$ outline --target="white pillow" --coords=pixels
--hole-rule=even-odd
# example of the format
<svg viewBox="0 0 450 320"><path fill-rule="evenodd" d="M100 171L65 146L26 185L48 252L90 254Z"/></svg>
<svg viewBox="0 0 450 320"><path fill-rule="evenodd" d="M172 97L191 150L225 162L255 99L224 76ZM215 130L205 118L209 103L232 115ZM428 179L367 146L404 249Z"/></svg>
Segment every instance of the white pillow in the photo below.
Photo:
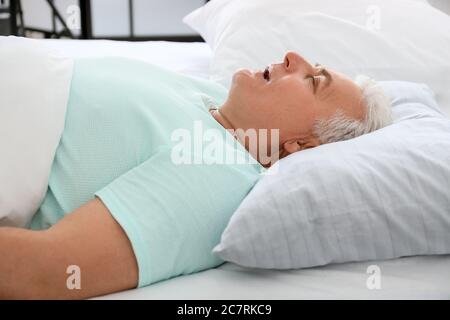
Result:
<svg viewBox="0 0 450 320"><path fill-rule="evenodd" d="M211 79L218 81L228 88L234 72L239 68L263 69L267 64L282 61L286 50L293 50L299 53L312 63L317 62L353 77L361 73L379 80L401 80L425 83L436 93L438 102L450 116L450 91L447 86L450 81L450 17L442 12L421 1L403 0L319 0L309 1L287 0L214 0L186 16L183 21L200 33L213 50L213 58L211 64Z"/></svg>
<svg viewBox="0 0 450 320"><path fill-rule="evenodd" d="M250 267L289 269L352 261L387 259L411 255L450 254L450 120L443 115L436 104L429 89L424 85L402 82L380 82L386 92L393 100L394 124L351 140L328 144L293 154L280 161L278 171L264 176L256 185L233 215L221 238L221 242L212 251L222 259Z"/></svg>
<svg viewBox="0 0 450 320"><path fill-rule="evenodd" d="M12 37L0 37L0 189L0 226L8 226L25 227L39 207L46 193L52 161L63 130L73 64L72 60L59 58L57 54L36 40Z"/></svg>

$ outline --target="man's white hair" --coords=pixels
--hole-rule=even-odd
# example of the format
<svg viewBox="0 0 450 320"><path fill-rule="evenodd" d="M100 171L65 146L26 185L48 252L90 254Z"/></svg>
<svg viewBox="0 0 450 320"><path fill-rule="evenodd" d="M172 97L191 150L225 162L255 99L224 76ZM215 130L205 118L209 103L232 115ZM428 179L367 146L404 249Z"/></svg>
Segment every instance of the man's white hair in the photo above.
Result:
<svg viewBox="0 0 450 320"><path fill-rule="evenodd" d="M386 126L392 123L391 104L381 87L377 82L366 76L361 75L355 78L355 83L361 88L364 99L363 103L365 106L365 117L363 120L353 119L347 116L339 109L330 119L320 119L316 121L314 128L314 134L320 141L323 144L346 140L371 132Z"/></svg>

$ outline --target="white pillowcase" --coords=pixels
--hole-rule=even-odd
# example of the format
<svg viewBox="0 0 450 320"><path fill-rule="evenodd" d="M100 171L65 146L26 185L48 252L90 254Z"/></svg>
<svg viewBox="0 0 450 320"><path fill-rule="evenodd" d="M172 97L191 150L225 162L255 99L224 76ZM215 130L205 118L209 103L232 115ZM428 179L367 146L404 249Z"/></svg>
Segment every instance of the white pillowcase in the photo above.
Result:
<svg viewBox="0 0 450 320"><path fill-rule="evenodd" d="M318 62L326 66L353 77L361 73L379 80L401 80L425 83L436 93L437 101L450 116L450 91L447 86L450 81L450 17L442 12L421 1L403 0L319 0L309 1L287 0L214 0L184 17L184 22L200 33L213 50L213 59L211 63L211 79L218 81L229 88L233 73L239 68L262 69L268 64L282 61L286 50L293 50L299 53L312 63Z"/></svg>
<svg viewBox="0 0 450 320"><path fill-rule="evenodd" d="M6 226L25 227L39 207L47 190L50 171L56 149L63 131L67 101L69 93L73 62L69 59L59 58L55 52L47 48L41 43L35 40L12 37L0 37L0 181L0 226Z"/></svg>
<svg viewBox="0 0 450 320"><path fill-rule="evenodd" d="M280 161L276 172L270 175L272 167L252 190L233 215L221 238L221 242L212 251L222 259L250 267L287 269L309 267L331 263L386 259L413 255L450 254L450 120L440 112L429 89L424 85L402 82L380 82L386 92L393 100L394 124L351 140L328 144L293 154Z"/></svg>

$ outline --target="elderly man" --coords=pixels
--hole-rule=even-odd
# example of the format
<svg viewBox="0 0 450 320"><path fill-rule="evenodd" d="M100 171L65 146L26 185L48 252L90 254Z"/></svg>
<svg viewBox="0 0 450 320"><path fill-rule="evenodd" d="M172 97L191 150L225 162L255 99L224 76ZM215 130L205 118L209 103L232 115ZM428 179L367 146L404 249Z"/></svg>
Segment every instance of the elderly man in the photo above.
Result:
<svg viewBox="0 0 450 320"><path fill-rule="evenodd" d="M311 65L295 52L287 52L282 63L270 65L264 71L254 72L243 69L234 74L231 88L226 98L219 106L203 110L194 104L184 103L183 107L174 106L177 100L171 100L161 109L161 99L148 108L139 103L133 108L125 110L126 98L118 104L105 98L102 103L90 104L90 96L103 92L120 91L121 83L134 80L137 96L141 90L151 90L162 99L168 99L169 90L182 91L182 81L196 81L198 90L208 89L207 81L191 80L157 69L151 86L141 87L145 79L126 78L127 71L111 71L112 66L96 62L81 63L76 67L72 87L71 100L80 97L83 103L69 103L65 130L56 154L46 198L33 219L30 229L0 228L0 298L86 298L143 286L170 277L164 273L167 268L177 268L162 249L155 248L158 230L151 230L152 222L168 214L163 203L181 201L192 206L187 213L194 215L196 210L204 212L216 212L227 220L257 180L261 169L290 154L322 144L349 139L378 129L391 123L390 105L376 83L366 78L359 78L355 83L343 75L318 65ZM170 162L169 152L160 151L170 144L168 137L178 125L192 128L189 123L198 118L207 127L223 130L266 130L277 133L277 139L265 139L270 161L262 161L259 148L251 149L247 140L235 134L239 147L261 163L236 167L226 164L216 166L175 167ZM188 188L181 194L168 195L170 189L160 187L159 181L174 183L190 179L215 179L205 186ZM74 265L81 269L82 287L75 291L67 286L68 267ZM222 227L222 224L184 231L187 239L194 232ZM200 249L200 257L211 253L199 243L193 242ZM231 192L227 192L229 184L239 185ZM190 273L181 267L177 274ZM199 265L195 270L205 269L209 265ZM89 70L99 68L95 75ZM221 91L215 87L208 92ZM166 161L162 167L157 164ZM128 121L125 129L123 121Z"/></svg>

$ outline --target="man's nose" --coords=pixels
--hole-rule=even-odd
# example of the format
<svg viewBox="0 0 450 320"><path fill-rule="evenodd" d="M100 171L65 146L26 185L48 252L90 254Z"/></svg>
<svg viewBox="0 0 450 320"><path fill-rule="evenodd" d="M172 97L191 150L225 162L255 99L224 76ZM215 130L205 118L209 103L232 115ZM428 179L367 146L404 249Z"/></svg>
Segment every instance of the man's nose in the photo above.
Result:
<svg viewBox="0 0 450 320"><path fill-rule="evenodd" d="M285 55L284 62L284 68L289 72L294 72L298 71L305 72L309 72L312 67L303 57L296 52L292 51L288 51Z"/></svg>

